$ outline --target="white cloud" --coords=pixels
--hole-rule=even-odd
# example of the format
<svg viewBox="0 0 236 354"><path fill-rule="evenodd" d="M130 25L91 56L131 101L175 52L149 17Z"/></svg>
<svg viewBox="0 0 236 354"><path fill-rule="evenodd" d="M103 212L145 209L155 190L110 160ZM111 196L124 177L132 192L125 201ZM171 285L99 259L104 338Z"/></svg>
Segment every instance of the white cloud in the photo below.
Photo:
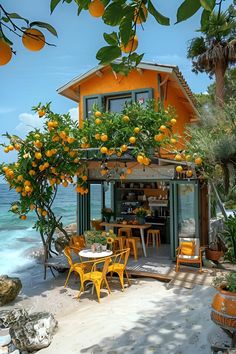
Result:
<svg viewBox="0 0 236 354"><path fill-rule="evenodd" d="M68 113L70 114L72 120L76 121L77 122L78 122L79 116L79 114L78 107L74 107L74 108L69 109Z"/></svg>
<svg viewBox="0 0 236 354"><path fill-rule="evenodd" d="M26 134L35 128L42 129L43 125L43 119L38 118L38 114L22 113L19 116L20 123L16 126L16 130L20 132L22 134Z"/></svg>

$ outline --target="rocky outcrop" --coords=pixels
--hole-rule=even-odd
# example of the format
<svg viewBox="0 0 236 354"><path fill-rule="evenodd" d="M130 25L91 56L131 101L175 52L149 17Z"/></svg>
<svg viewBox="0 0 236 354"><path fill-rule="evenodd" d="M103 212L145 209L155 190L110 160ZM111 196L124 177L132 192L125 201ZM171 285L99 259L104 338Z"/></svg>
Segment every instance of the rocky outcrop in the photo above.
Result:
<svg viewBox="0 0 236 354"><path fill-rule="evenodd" d="M5 275L4 276L0 276L0 306L2 306L9 303L15 299L19 293L22 287L22 284L19 278L12 278Z"/></svg>
<svg viewBox="0 0 236 354"><path fill-rule="evenodd" d="M6 349L6 353L11 352L7 349L11 346L13 350L23 353L33 352L49 346L52 340L54 334L57 327L57 322L52 314L45 312L40 312L29 314L23 309L16 309L12 310L5 310L0 312L0 334L0 348L4 352ZM4 332L9 331L8 334ZM1 341L1 336L2 338L2 344Z"/></svg>

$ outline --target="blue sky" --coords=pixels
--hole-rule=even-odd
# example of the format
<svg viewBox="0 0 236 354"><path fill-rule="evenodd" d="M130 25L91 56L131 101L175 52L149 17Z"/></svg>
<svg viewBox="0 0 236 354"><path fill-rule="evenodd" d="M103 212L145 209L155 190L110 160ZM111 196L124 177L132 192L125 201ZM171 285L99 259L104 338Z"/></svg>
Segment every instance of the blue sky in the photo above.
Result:
<svg viewBox="0 0 236 354"><path fill-rule="evenodd" d="M24 135L30 126L38 126L42 123L31 111L31 107L39 102L44 102L52 101L52 107L55 112L62 113L70 111L76 117L76 106L75 102L58 95L56 89L78 75L85 72L97 64L95 56L98 49L105 44L102 35L104 31L111 32L102 22L102 20L91 17L88 12L82 12L80 16L76 16L76 5L59 5L51 17L49 9L50 0L4 0L0 2L10 12L16 12L32 21L37 20L51 23L57 29L58 39L44 31L48 42L56 44L56 47L45 46L41 52L30 52L22 46L21 39L12 34L8 35L14 42L14 48L17 53L7 66L0 66L0 135L7 131L12 134ZM186 58L187 42L196 35L195 31L199 26L199 14L180 24L168 27L160 26L149 14L149 18L142 31L141 26L138 31L140 53L145 52L144 60L148 61L178 65L193 92L204 92L211 82L205 74L194 75L191 71L191 63ZM163 0L156 0L157 8L164 14L171 17L174 24L176 11L182 0L169 1ZM0 161L10 161L14 158L14 154L4 154L0 148ZM226 0L224 6L228 5L232 1ZM0 139L3 143L3 138Z"/></svg>

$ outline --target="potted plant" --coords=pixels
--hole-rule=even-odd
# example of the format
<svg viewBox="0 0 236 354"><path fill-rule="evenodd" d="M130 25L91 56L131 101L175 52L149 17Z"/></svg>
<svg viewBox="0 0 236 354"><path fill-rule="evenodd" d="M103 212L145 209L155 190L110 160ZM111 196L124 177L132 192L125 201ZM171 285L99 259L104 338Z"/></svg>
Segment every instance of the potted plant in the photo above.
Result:
<svg viewBox="0 0 236 354"><path fill-rule="evenodd" d="M236 330L236 272L233 271L216 277L213 281L213 285L217 288L218 292L215 295L212 302L212 306L211 319L217 324L226 329L234 331Z"/></svg>
<svg viewBox="0 0 236 354"><path fill-rule="evenodd" d="M236 212L234 212L232 216L231 214L227 219L224 224L224 230L221 234L227 246L226 258L231 262L234 263L236 263Z"/></svg>
<svg viewBox="0 0 236 354"><path fill-rule="evenodd" d="M107 222L109 223L111 218L114 214L111 208L105 208L107 207L103 208L101 212L106 221Z"/></svg>
<svg viewBox="0 0 236 354"><path fill-rule="evenodd" d="M216 241L210 243L206 249L206 258L213 261L219 261L219 260L224 254L223 250L222 249L221 242L217 241L219 240L217 238Z"/></svg>
<svg viewBox="0 0 236 354"><path fill-rule="evenodd" d="M148 212L148 210L144 208L140 207L138 209L137 207L134 211L134 213L135 213L139 224L145 224L145 217L147 216Z"/></svg>

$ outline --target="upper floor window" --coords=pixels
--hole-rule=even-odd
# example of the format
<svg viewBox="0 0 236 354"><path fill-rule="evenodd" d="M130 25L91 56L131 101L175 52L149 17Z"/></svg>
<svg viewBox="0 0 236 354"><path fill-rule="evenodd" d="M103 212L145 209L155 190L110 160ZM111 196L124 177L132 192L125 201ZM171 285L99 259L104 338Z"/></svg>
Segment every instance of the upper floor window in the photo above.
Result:
<svg viewBox="0 0 236 354"><path fill-rule="evenodd" d="M110 96L105 97L105 101L106 110L110 111L111 112L122 112L126 103L130 103L131 101L131 93L130 95L126 95Z"/></svg>

